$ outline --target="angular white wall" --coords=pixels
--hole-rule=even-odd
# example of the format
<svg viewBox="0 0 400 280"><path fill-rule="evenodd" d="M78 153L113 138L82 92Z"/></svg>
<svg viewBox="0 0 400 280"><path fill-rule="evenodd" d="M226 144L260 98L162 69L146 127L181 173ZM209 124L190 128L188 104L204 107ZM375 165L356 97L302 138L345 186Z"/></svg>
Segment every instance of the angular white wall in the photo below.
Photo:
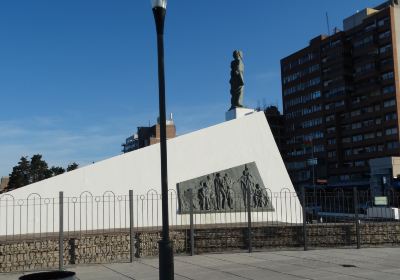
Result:
<svg viewBox="0 0 400 280"><path fill-rule="evenodd" d="M293 195L294 189L283 162L263 112L252 114L242 118L229 121L172 139L168 141L168 177L170 189L176 190L176 183L184 181L204 175L250 162L256 162L258 169L266 187L276 196L284 188L291 193L285 203L294 204L298 209L299 205L297 198ZM13 191L8 193L8 198L12 195L15 200L27 198L29 194L34 193L39 195L43 198L58 198L59 191L63 191L66 197L79 197L82 192L87 191L96 196L111 190L115 195L127 195L129 190L133 189L135 195L146 195L150 189L160 193L160 156L159 145L153 145L142 149L108 159ZM287 220L288 215L295 221L299 221L301 211L289 205L291 207L277 207L274 213L263 215L262 220L268 219L279 221ZM170 220L177 222L186 223L187 215L178 216L174 207L170 214ZM139 219L141 213L135 213L138 217L135 221L135 226L143 226L150 225L149 219ZM208 222L224 222L224 218L217 215L209 215ZM118 220L121 213L114 209L110 218ZM2 196L0 203L0 211L2 206L4 211L4 201L6 197ZM32 215L30 211L23 210L21 215ZM136 204L135 211L146 211ZM153 218L151 224L161 224L161 217L155 223ZM89 229L98 227L85 221L85 225L90 224ZM0 218L5 221L5 213L1 211ZM236 218L238 222L245 220L245 215L241 218ZM58 228L58 222L51 227ZM59 213L56 205L54 212ZM157 212L161 211L161 207L157 207ZM0 234L4 233L4 229L0 229ZM254 219L260 219L258 214ZM271 199L278 201L276 197Z"/></svg>

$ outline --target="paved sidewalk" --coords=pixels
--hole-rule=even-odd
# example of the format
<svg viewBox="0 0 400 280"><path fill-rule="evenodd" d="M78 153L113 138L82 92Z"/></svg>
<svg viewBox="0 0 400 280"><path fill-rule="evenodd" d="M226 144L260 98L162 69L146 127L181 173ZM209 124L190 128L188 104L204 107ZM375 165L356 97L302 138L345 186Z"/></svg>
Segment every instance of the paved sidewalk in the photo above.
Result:
<svg viewBox="0 0 400 280"><path fill-rule="evenodd" d="M370 248L366 249L333 249L306 251L285 251L231 254L215 254L192 256L175 256L175 280L239 280L243 279L262 280L286 280L309 279L322 280L331 279L346 280L365 279L396 280L400 279L400 248ZM129 279L143 280L158 279L158 259L140 259L131 264L85 265L67 268L77 273L78 279L84 280ZM0 274L0 280L6 280L17 279L22 274Z"/></svg>

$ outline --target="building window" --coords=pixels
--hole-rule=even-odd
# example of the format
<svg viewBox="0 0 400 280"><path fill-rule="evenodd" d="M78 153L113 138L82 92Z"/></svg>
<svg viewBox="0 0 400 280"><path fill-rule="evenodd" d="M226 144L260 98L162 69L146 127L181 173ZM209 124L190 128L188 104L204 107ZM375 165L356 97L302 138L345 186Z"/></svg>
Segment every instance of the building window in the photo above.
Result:
<svg viewBox="0 0 400 280"><path fill-rule="evenodd" d="M302 113L303 115L307 115L312 113L321 111L322 109L322 105L320 104L316 105L314 105L303 109Z"/></svg>
<svg viewBox="0 0 400 280"><path fill-rule="evenodd" d="M397 127L393 127L395 128L390 128L385 130L385 134L388 135L393 135L397 134L398 130L397 131Z"/></svg>
<svg viewBox="0 0 400 280"><path fill-rule="evenodd" d="M391 86L387 86L382 89L383 94L387 94L395 92L395 86L393 85L389 85Z"/></svg>
<svg viewBox="0 0 400 280"><path fill-rule="evenodd" d="M371 35L368 36L360 40L354 42L353 46L355 47L353 48L359 48L363 47L367 45L373 41L373 36Z"/></svg>
<svg viewBox="0 0 400 280"><path fill-rule="evenodd" d="M320 152L324 152L325 150L325 149L324 145L315 145L313 148L314 152L316 153Z"/></svg>
<svg viewBox="0 0 400 280"><path fill-rule="evenodd" d="M344 86L339 86L341 87L336 87L331 89L323 94L326 96L324 97L329 98L339 96L345 95L345 93L346 87Z"/></svg>
<svg viewBox="0 0 400 280"><path fill-rule="evenodd" d="M377 151L376 150L376 146L367 146L369 147L365 147L365 152L370 153Z"/></svg>
<svg viewBox="0 0 400 280"><path fill-rule="evenodd" d="M299 181L306 180L310 179L311 175L310 177L311 172L308 170L304 171L301 171L296 173L295 178L295 179Z"/></svg>
<svg viewBox="0 0 400 280"><path fill-rule="evenodd" d="M361 111L360 110L356 110L351 112L351 117L353 117L361 115Z"/></svg>
<svg viewBox="0 0 400 280"><path fill-rule="evenodd" d="M290 162L286 164L287 168L290 170L294 170L301 169L306 167L306 162L304 161L300 161L302 162Z"/></svg>
<svg viewBox="0 0 400 280"><path fill-rule="evenodd" d="M377 25L380 27L385 25L385 24L389 23L390 19L389 21L389 17L388 17L378 20Z"/></svg>
<svg viewBox="0 0 400 280"><path fill-rule="evenodd" d="M380 38L378 39L383 39L387 38L391 36L391 32L392 31L388 30L387 31L380 33L378 37Z"/></svg>
<svg viewBox="0 0 400 280"><path fill-rule="evenodd" d="M356 155L364 153L364 148L357 148L353 150L354 155Z"/></svg>
<svg viewBox="0 0 400 280"><path fill-rule="evenodd" d="M360 103L361 100L360 97L357 97L353 98L351 102L353 105L356 104Z"/></svg>
<svg viewBox="0 0 400 280"><path fill-rule="evenodd" d="M375 133L366 133L368 134L364 134L364 140L373 139L375 138Z"/></svg>
<svg viewBox="0 0 400 280"><path fill-rule="evenodd" d="M316 77L316 78L310 80L303 83L301 83L295 86L288 88L285 90L284 91L284 95L286 96L295 93L295 92L304 90L308 88L316 85L320 83L320 77Z"/></svg>
<svg viewBox="0 0 400 280"><path fill-rule="evenodd" d="M302 70L286 76L283 79L283 84L288 84L286 83L292 82L304 76L319 70L320 67L319 64L316 64Z"/></svg>
<svg viewBox="0 0 400 280"><path fill-rule="evenodd" d="M376 26L376 22L374 22L370 24L364 28L365 32L369 31L375 28Z"/></svg>
<svg viewBox="0 0 400 280"><path fill-rule="evenodd" d="M381 118L376 118L375 121L376 126L377 125L381 124L382 121Z"/></svg>
<svg viewBox="0 0 400 280"><path fill-rule="evenodd" d="M386 121L395 120L397 119L397 113L393 112L391 113L389 113L385 115L385 119Z"/></svg>
<svg viewBox="0 0 400 280"><path fill-rule="evenodd" d="M365 166L365 161L361 160L357 161L355 161L354 164L355 167L361 167Z"/></svg>
<svg viewBox="0 0 400 280"><path fill-rule="evenodd" d="M351 156L353 152L352 149L345 149L344 152L345 156Z"/></svg>
<svg viewBox="0 0 400 280"><path fill-rule="evenodd" d="M396 104L396 103L395 99L391 99L391 100L384 101L384 106L385 108L389 107L397 105Z"/></svg>
<svg viewBox="0 0 400 280"><path fill-rule="evenodd" d="M349 137L344 137L346 138L342 138L342 143L351 143L351 138Z"/></svg>
<svg viewBox="0 0 400 280"><path fill-rule="evenodd" d="M328 115L327 117L326 115L325 121L328 122L336 120L335 119L335 115Z"/></svg>
<svg viewBox="0 0 400 280"><path fill-rule="evenodd" d="M334 133L336 131L336 127L328 127L327 129L327 133Z"/></svg>
<svg viewBox="0 0 400 280"><path fill-rule="evenodd" d="M382 54L383 53L389 52L390 51L392 46L390 45L392 44L387 44L389 45L386 45L382 47L380 47L379 52L380 53Z"/></svg>
<svg viewBox="0 0 400 280"><path fill-rule="evenodd" d="M352 129L358 129L362 127L362 123L360 122L356 123L353 123L351 126Z"/></svg>
<svg viewBox="0 0 400 280"><path fill-rule="evenodd" d="M375 67L375 63L371 62L369 63L367 63L363 65L359 66L355 68L355 73L359 74L362 73L367 72L374 69Z"/></svg>
<svg viewBox="0 0 400 280"><path fill-rule="evenodd" d="M393 79L394 77L394 73L392 72L389 72L385 73L381 75L382 79L382 80L386 80Z"/></svg>
<svg viewBox="0 0 400 280"><path fill-rule="evenodd" d="M384 145L378 145L377 148L378 151L381 152L384 150Z"/></svg>
<svg viewBox="0 0 400 280"><path fill-rule="evenodd" d="M356 135L352 137L352 141L354 142L358 142L363 140L363 135Z"/></svg>
<svg viewBox="0 0 400 280"><path fill-rule="evenodd" d="M380 63L381 67L385 67L387 65L393 65L393 60L390 56L390 58L387 58L380 61Z"/></svg>
<svg viewBox="0 0 400 280"><path fill-rule="evenodd" d="M332 158L336 157L336 151L329 151L328 154L328 158Z"/></svg>
<svg viewBox="0 0 400 280"><path fill-rule="evenodd" d="M395 149L399 148L399 143L398 141L394 141L392 142L388 142L387 145L387 149Z"/></svg>
<svg viewBox="0 0 400 280"><path fill-rule="evenodd" d="M340 175L339 178L341 181L349 181L350 180L350 176L346 174L347 175Z"/></svg>
<svg viewBox="0 0 400 280"><path fill-rule="evenodd" d="M365 113L370 113L374 112L374 107L372 106L368 106L370 107L366 107L362 109L362 112Z"/></svg>
<svg viewBox="0 0 400 280"><path fill-rule="evenodd" d="M373 123L375 123L373 119L369 119L371 120L367 120L363 121L363 126L366 127L373 125L375 124Z"/></svg>
<svg viewBox="0 0 400 280"><path fill-rule="evenodd" d="M304 135L303 139L320 139L324 137L324 136L323 132L319 131L314 131L316 132L313 132L307 135Z"/></svg>
<svg viewBox="0 0 400 280"><path fill-rule="evenodd" d="M313 127L314 126L321 125L322 123L322 118L318 118L310 120L309 120L302 123L302 127L305 128Z"/></svg>
<svg viewBox="0 0 400 280"><path fill-rule="evenodd" d="M335 145L336 143L336 139L334 138L330 138L332 139L328 139L328 144L331 145Z"/></svg>

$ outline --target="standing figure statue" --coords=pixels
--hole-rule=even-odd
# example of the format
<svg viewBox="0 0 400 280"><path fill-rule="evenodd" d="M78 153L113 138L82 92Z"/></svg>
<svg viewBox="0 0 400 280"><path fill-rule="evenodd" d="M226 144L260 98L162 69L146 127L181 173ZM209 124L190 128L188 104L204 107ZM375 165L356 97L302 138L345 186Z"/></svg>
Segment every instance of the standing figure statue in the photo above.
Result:
<svg viewBox="0 0 400 280"><path fill-rule="evenodd" d="M251 198L253 193L254 193L254 189L253 191L254 184L252 176L249 172L247 165L245 165L245 169L243 170L242 175L239 179L243 197L244 206L247 207L248 203L252 204ZM250 200L249 202L247 198L248 190L250 193Z"/></svg>
<svg viewBox="0 0 400 280"><path fill-rule="evenodd" d="M224 191L223 204L224 206L228 206L231 210L233 207L233 196L234 196L232 188L234 183L232 179L229 177L227 173L225 173L223 180Z"/></svg>
<svg viewBox="0 0 400 280"><path fill-rule="evenodd" d="M260 208L264 207L264 199L263 192L259 184L256 184L255 187L253 195L253 206L256 208Z"/></svg>
<svg viewBox="0 0 400 280"><path fill-rule="evenodd" d="M223 191L223 183L222 178L220 175L220 173L216 173L214 181L215 190L216 204L216 210L220 210L222 205L221 204L222 200L221 194Z"/></svg>
<svg viewBox="0 0 400 280"><path fill-rule="evenodd" d="M234 60L231 63L231 76L230 83L231 87L230 91L231 95L231 109L239 107L243 107L244 82L244 65L242 59L243 59L243 55L242 51L238 50L233 51L233 56Z"/></svg>
<svg viewBox="0 0 400 280"><path fill-rule="evenodd" d="M207 178L205 182L205 186L206 184L208 191L209 189L209 209L211 210L215 210L216 208L216 201L215 192L213 186L213 182L209 175Z"/></svg>
<svg viewBox="0 0 400 280"><path fill-rule="evenodd" d="M211 189L207 181L203 181L200 183L200 187L198 193L198 197L200 206L200 210L210 210L210 205L211 207L210 200L210 195Z"/></svg>

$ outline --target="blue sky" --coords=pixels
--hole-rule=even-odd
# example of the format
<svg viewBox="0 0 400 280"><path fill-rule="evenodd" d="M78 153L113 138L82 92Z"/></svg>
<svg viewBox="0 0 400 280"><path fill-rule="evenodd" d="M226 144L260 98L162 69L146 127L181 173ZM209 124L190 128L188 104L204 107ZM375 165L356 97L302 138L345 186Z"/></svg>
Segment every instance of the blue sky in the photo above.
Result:
<svg viewBox="0 0 400 280"><path fill-rule="evenodd" d="M62 1L46 0L12 0L0 2L0 176L8 175L21 156L41 153L49 164L65 166L74 161L84 165L120 154L120 144L140 126L155 122L158 112L158 100L155 27L149 0L66 0ZM342 19L368 6L373 7L383 2L372 0L250 0L206 0L202 1L170 0L168 4L165 35L167 111L173 113L179 135L224 121L224 113L229 107L229 76L231 56L234 49L244 50L245 74L245 104L250 107L274 104L281 107L280 59L307 45L310 39L322 33L327 33L325 13L329 13L330 27L342 27Z"/></svg>

